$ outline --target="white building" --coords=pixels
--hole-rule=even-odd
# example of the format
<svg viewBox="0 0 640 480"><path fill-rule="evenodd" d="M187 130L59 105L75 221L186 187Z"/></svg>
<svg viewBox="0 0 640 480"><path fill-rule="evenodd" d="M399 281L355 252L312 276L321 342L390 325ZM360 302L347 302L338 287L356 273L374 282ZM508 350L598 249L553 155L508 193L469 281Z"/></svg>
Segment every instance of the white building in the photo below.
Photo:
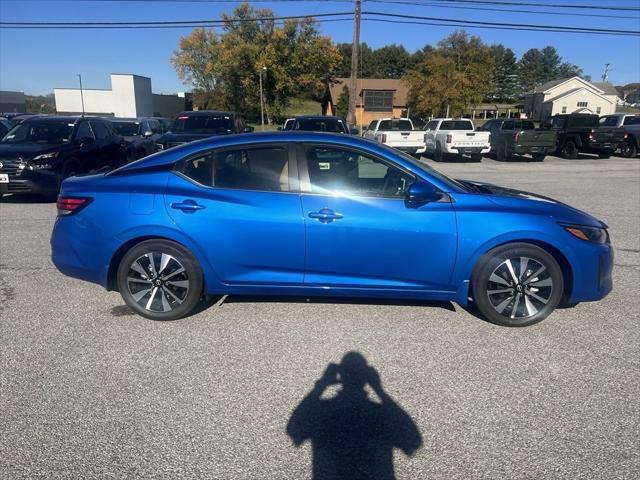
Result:
<svg viewBox="0 0 640 480"><path fill-rule="evenodd" d="M593 83L576 76L571 78L555 80L543 84L525 96L525 111L530 118L537 121L544 121L552 115L567 113L584 113L606 115L615 113L618 99L617 91L612 85L605 83Z"/></svg>
<svg viewBox="0 0 640 480"><path fill-rule="evenodd" d="M54 88L56 109L58 113L83 113L82 102L86 114L105 115L120 117L134 117L159 116L171 118L175 117L179 112L190 109L185 93L179 93L175 95L152 94L151 78L130 74L110 74L111 89L82 89L82 96L79 88Z"/></svg>

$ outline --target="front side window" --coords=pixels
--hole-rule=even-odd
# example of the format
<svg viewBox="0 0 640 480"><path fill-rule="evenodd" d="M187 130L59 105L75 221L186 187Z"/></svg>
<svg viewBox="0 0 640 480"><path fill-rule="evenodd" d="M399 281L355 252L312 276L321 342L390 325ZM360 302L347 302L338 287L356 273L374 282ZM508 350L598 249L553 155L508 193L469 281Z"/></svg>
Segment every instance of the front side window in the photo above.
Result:
<svg viewBox="0 0 640 480"><path fill-rule="evenodd" d="M289 171L288 152L286 148L281 146L265 146L255 148L251 147L220 151L210 151L198 156L187 159L177 165L177 170L184 175L204 186L248 190L273 191L289 191Z"/></svg>
<svg viewBox="0 0 640 480"><path fill-rule="evenodd" d="M413 176L376 158L358 151L348 150L339 147L318 145L308 145L305 150L305 154L309 176L311 192L323 194L341 194L364 196L403 198L408 188L414 180Z"/></svg>

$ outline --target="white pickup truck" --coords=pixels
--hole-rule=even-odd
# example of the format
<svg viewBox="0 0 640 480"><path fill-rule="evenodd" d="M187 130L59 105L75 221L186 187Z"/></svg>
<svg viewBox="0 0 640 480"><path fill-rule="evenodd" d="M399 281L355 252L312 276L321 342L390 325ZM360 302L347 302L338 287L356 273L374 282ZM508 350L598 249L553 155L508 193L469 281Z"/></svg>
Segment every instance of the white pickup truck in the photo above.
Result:
<svg viewBox="0 0 640 480"><path fill-rule="evenodd" d="M474 126L472 121L468 119L459 119L443 118L430 120L425 127L424 138L427 153L433 153L435 161L440 161L447 155L464 155L469 154L473 161L481 161L482 154L489 153L491 147L489 138L490 132L485 132L475 131Z"/></svg>
<svg viewBox="0 0 640 480"><path fill-rule="evenodd" d="M425 152L424 135L424 131L420 130L415 130L412 121L407 118L384 118L372 121L363 133L363 137L375 140L379 142L407 153L414 155Z"/></svg>

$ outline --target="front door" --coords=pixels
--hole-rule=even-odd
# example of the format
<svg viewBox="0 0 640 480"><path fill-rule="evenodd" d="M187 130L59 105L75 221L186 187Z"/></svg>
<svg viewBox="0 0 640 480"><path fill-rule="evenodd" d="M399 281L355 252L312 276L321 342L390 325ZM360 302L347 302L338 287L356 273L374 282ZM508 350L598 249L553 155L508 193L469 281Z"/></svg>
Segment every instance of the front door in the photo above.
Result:
<svg viewBox="0 0 640 480"><path fill-rule="evenodd" d="M165 204L170 216L184 233L190 237L203 251L220 280L226 284L249 285L301 285L303 280L304 256L304 225L297 186L297 172L290 168L289 148L281 144L263 144L207 151L187 158L177 164L175 174L171 175L165 194Z"/></svg>
<svg viewBox="0 0 640 480"><path fill-rule="evenodd" d="M407 288L421 290L447 290L454 263L457 245L456 221L453 207L448 201L431 203L419 208L408 208L403 200L409 186L415 179L414 175L365 152L340 147L317 144L308 144L299 149L303 213L306 229L306 251L305 284L333 287L374 288Z"/></svg>

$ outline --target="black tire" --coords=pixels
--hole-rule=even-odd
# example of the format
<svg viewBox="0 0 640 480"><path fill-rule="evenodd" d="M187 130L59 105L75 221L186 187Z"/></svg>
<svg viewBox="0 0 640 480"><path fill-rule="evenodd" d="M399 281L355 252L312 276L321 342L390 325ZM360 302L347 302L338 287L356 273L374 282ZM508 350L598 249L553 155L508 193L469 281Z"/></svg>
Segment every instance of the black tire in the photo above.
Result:
<svg viewBox="0 0 640 480"><path fill-rule="evenodd" d="M506 143L499 143L496 149L496 159L499 161L504 161L508 160L510 156L508 152L508 149Z"/></svg>
<svg viewBox="0 0 640 480"><path fill-rule="evenodd" d="M628 158L633 158L637 155L638 151L637 147L633 138L629 139L620 146L621 153L623 157Z"/></svg>
<svg viewBox="0 0 640 480"><path fill-rule="evenodd" d="M561 151L563 158L568 159L577 159L578 157L578 150L574 141L572 140L567 140L564 145Z"/></svg>
<svg viewBox="0 0 640 480"><path fill-rule="evenodd" d="M477 153L475 154L471 154L471 160L475 162L481 162L482 160L482 154Z"/></svg>
<svg viewBox="0 0 640 480"><path fill-rule="evenodd" d="M556 260L549 253L537 246L526 243L512 243L495 248L481 258L474 272L471 284L475 304L480 312L488 321L502 326L517 327L527 326L540 322L552 313L562 299L564 286L562 271Z"/></svg>
<svg viewBox="0 0 640 480"><path fill-rule="evenodd" d="M436 147L434 153L434 160L438 162L442 162L443 160L443 155L442 148L439 142L438 144L437 142Z"/></svg>
<svg viewBox="0 0 640 480"><path fill-rule="evenodd" d="M190 252L177 243L165 240L148 240L135 245L123 257L118 268L117 277L117 285L122 298L129 307L140 315L153 320L173 320L186 316L196 308L202 295L203 287L203 278L201 269L197 261Z"/></svg>
<svg viewBox="0 0 640 480"><path fill-rule="evenodd" d="M535 161L544 161L546 154L540 153L535 153L533 154L532 155L532 159Z"/></svg>
<svg viewBox="0 0 640 480"><path fill-rule="evenodd" d="M613 153L612 151L606 151L598 154L598 157L601 159L609 159L610 157Z"/></svg>

